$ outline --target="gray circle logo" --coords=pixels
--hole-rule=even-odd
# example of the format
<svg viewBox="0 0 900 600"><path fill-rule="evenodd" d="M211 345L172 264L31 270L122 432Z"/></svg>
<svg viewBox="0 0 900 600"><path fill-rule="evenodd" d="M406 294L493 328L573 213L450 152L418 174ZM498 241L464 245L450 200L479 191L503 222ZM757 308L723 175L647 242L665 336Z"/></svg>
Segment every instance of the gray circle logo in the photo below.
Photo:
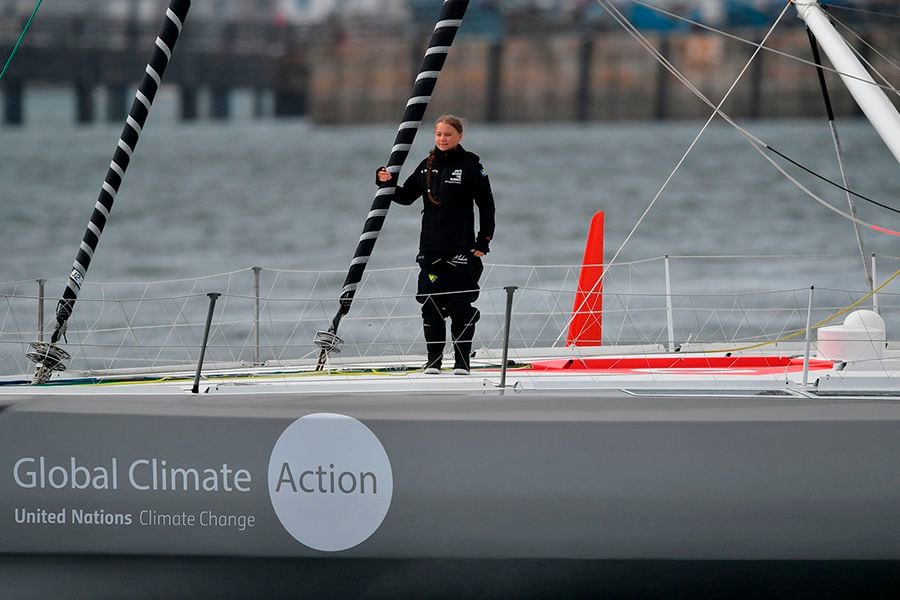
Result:
<svg viewBox="0 0 900 600"><path fill-rule="evenodd" d="M349 416L329 413L317 413L302 417L287 427L276 442L270 457L268 469L268 488L273 508L283 526L296 540L313 549L324 551L339 551L351 548L365 541L379 528L389 509L393 491L393 480L390 462L381 442L366 425Z"/></svg>

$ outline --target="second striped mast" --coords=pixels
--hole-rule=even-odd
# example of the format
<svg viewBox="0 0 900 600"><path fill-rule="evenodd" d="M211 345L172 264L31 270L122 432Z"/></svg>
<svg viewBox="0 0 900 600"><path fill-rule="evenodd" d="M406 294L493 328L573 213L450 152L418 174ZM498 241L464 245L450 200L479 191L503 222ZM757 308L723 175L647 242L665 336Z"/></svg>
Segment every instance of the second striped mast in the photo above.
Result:
<svg viewBox="0 0 900 600"><path fill-rule="evenodd" d="M419 128L450 49L468 6L468 0L445 0L406 106L402 121L398 129L386 168L394 177L398 178ZM315 343L320 349L316 371L322 370L329 352L339 352L342 341L336 334L342 317L348 313L396 191L396 187L383 187L378 190L373 200L340 294L339 308L328 330L317 332Z"/></svg>

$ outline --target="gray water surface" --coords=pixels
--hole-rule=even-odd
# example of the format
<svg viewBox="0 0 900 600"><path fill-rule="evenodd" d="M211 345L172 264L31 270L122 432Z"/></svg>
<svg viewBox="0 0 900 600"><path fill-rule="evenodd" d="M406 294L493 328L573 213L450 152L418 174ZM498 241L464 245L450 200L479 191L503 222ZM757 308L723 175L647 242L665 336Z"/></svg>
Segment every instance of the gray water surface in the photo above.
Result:
<svg viewBox="0 0 900 600"><path fill-rule="evenodd" d="M806 255L820 258L672 259L672 286L675 294L721 293L734 294L764 290L801 290L811 285L850 292L823 301L823 315L861 295L866 285L852 224L814 201L780 175L730 127L718 122L709 128L627 243L623 243L701 127L701 122L469 125L463 145L481 156L491 177L497 208L497 230L486 265L579 265L588 221L598 209L606 212L606 261L632 261L665 255ZM301 120L252 120L245 109L230 123L181 123L174 116L174 95L164 89L138 146L88 274L85 292L98 284L187 279L259 266L275 269L334 271L328 289L339 288L374 194L374 170L386 161L396 126L317 127ZM0 204L0 281L26 281L14 291L34 295L34 278L47 278L48 319L72 263L121 130L119 123L77 128L65 113L66 99L46 91L32 103L27 127L0 129L0 177L3 200ZM855 121L839 123L852 188L896 208L900 194L900 169L869 124ZM744 123L756 136L826 176L839 179L829 130L823 120ZM374 270L415 265L421 205L392 207L368 268ZM607 292L664 292L662 269L658 263L651 268L635 267L605 283ZM881 280L898 268L899 238L863 229L867 252L878 253ZM858 200L860 219L894 230L900 229L898 214ZM497 286L494 312L502 312L502 285L536 284L524 271L497 269L491 284ZM847 208L844 193L791 168L804 184L843 211ZM429 126L420 132L404 174L426 154L432 143ZM405 273L360 293L384 296L401 294ZM268 288L275 296L310 297L305 279L284 289ZM557 274L538 281L538 287L573 288L573 280ZM28 330L34 308L17 307L15 328ZM290 323L300 309L283 303L272 318ZM897 280L883 298L884 306L899 306ZM314 320L329 321L335 307L316 306ZM83 301L75 313L90 327L94 317ZM249 275L243 274L242 287L215 290L249 295ZM645 339L664 334L622 332L621 340ZM789 298L791 310L805 307L805 291ZM569 311L571 299L552 299L552 310ZM536 322L524 337L547 333L543 324ZM497 335L482 324L479 331L495 341ZM419 335L413 318L406 339ZM604 308L616 308L616 299L608 294ZM414 317L418 308L412 303L402 310ZM209 290L182 287L171 294ZM205 299L194 308L201 322ZM233 335L246 340L249 325ZM544 295L530 306L548 302ZM776 334L784 325L772 322Z"/></svg>
<svg viewBox="0 0 900 600"><path fill-rule="evenodd" d="M225 124L183 124L173 118L170 97L150 117L87 279L101 282L189 277L258 265L274 268L345 269L352 254L374 191L373 170L386 160L395 126L315 127L303 121L256 121L239 117ZM470 125L463 144L481 156L488 167L497 203L497 230L489 261L504 264L579 264L587 222L596 210L605 210L607 223L606 260L610 260L702 125L699 123L509 124L500 126ZM767 274L768 281L786 280L804 285L821 278L862 287L860 262L851 223L817 204L790 184L726 124L713 124L620 254L621 261L669 254L845 254L851 260L832 262L828 267L843 271L839 279L828 273L791 273L790 265ZM115 124L76 128L59 111L39 110L39 102L22 129L0 129L0 250L6 259L0 279L64 278L69 270L122 126ZM867 122L839 122L852 187L881 202L895 206L900 195L900 169ZM745 124L764 141L833 179L839 177L826 123L820 122L762 122ZM419 207L393 207L370 264L371 269L412 264L417 248ZM899 215L858 200L861 219L900 230ZM898 238L864 231L863 238L870 253L900 255ZM805 184L844 211L847 201L842 193L803 174L797 175ZM430 130L422 129L412 150L410 164L430 148ZM68 106L61 100L43 99L47 109Z"/></svg>

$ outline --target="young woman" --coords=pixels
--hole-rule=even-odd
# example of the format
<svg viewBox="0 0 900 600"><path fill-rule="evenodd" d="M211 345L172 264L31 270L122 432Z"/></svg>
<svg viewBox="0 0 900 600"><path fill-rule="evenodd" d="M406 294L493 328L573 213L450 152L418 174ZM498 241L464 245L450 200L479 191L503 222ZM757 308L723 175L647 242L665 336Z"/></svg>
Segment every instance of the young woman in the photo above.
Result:
<svg viewBox="0 0 900 600"><path fill-rule="evenodd" d="M455 358L453 374L469 375L472 338L480 313L472 304L478 297L478 281L483 270L482 257L489 252L489 244L493 236L495 207L488 176L477 155L467 151L460 145L463 135L463 123L455 116L445 115L437 119L435 126L435 147L395 193L392 201L409 206L421 196L424 200L418 260L420 267L416 300L422 304L422 313L428 360L424 368L427 374L440 374L446 337L445 318L451 318L451 337ZM394 176L382 167L377 171L376 182L379 187L396 185ZM475 235L474 209L477 205L479 213L479 233Z"/></svg>

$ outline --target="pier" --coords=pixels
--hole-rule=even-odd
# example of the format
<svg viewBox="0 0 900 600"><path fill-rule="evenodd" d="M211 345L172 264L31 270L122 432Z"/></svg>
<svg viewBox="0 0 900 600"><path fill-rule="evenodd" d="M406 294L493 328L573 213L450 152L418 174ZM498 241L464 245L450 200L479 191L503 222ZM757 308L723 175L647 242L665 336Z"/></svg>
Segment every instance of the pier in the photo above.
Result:
<svg viewBox="0 0 900 600"><path fill-rule="evenodd" d="M599 29L580 31L525 32L496 37L461 34L449 57L428 114L459 113L480 122L670 120L707 118L711 110L622 31ZM372 38L312 47L309 115L315 122L336 124L396 119L405 99L421 40ZM735 118L807 118L823 104L813 65L763 50L722 108ZM749 59L755 47L701 31L648 33L648 40L712 101L718 103ZM810 62L812 58L806 32L799 27L773 34L766 46ZM857 116L858 109L834 72L826 72L835 111L838 116ZM900 54L900 40L888 25L865 33L887 57ZM861 43L858 52L882 72L892 72L892 65ZM746 40L758 40L762 34L757 28L734 32Z"/></svg>
<svg viewBox="0 0 900 600"><path fill-rule="evenodd" d="M137 83L158 30L158 24L97 18L50 16L37 20L2 83L3 124L20 126L26 122L28 87L32 85L70 86L74 90L76 122L86 124L102 118L116 122L124 120ZM274 116L297 116L305 114L308 72L306 61L307 30L303 27L248 23L221 23L199 21L187 23L190 33L179 42L178 55L166 77L167 83L179 87L180 118L191 121L206 113L213 120L230 118L231 112L230 94L238 88L254 91L254 112L256 116L268 116L264 96L272 95L270 114ZM0 48L11 49L22 26L15 19L0 20ZM103 90L105 111L101 116L97 108L97 90ZM208 98L209 106L201 111L200 98Z"/></svg>
<svg viewBox="0 0 900 600"><path fill-rule="evenodd" d="M306 117L318 124L392 122L399 118L430 29L390 23L353 25L330 23L307 26L243 22L218 22L199 19L188 23L165 83L178 88L179 118L188 121L199 119L226 120L231 117L231 94L237 89L252 91L255 117ZM475 20L464 29L448 60L429 113L458 112L480 122L663 120L706 118L710 110L622 31L607 28L577 27L524 31L511 28L482 31ZM37 21L2 83L2 124L19 126L27 122L27 89L33 85L69 86L74 91L75 121L86 124L105 119L115 123L124 119L135 86L157 30L156 23L50 15ZM811 65L764 51L722 108L736 118L788 118L809 116L811 103L819 104L820 91ZM715 103L719 100L749 58L755 47L698 30L648 33L648 39ZM884 56L900 55L900 41L890 25L870 25L865 33L884 53L882 57L863 44L856 48L881 71L891 69ZM768 47L811 61L805 31L792 27L771 37ZM855 116L859 110L829 71L836 115ZM22 23L0 17L0 48L11 49ZM757 41L762 32L753 28L733 32L743 38Z"/></svg>

